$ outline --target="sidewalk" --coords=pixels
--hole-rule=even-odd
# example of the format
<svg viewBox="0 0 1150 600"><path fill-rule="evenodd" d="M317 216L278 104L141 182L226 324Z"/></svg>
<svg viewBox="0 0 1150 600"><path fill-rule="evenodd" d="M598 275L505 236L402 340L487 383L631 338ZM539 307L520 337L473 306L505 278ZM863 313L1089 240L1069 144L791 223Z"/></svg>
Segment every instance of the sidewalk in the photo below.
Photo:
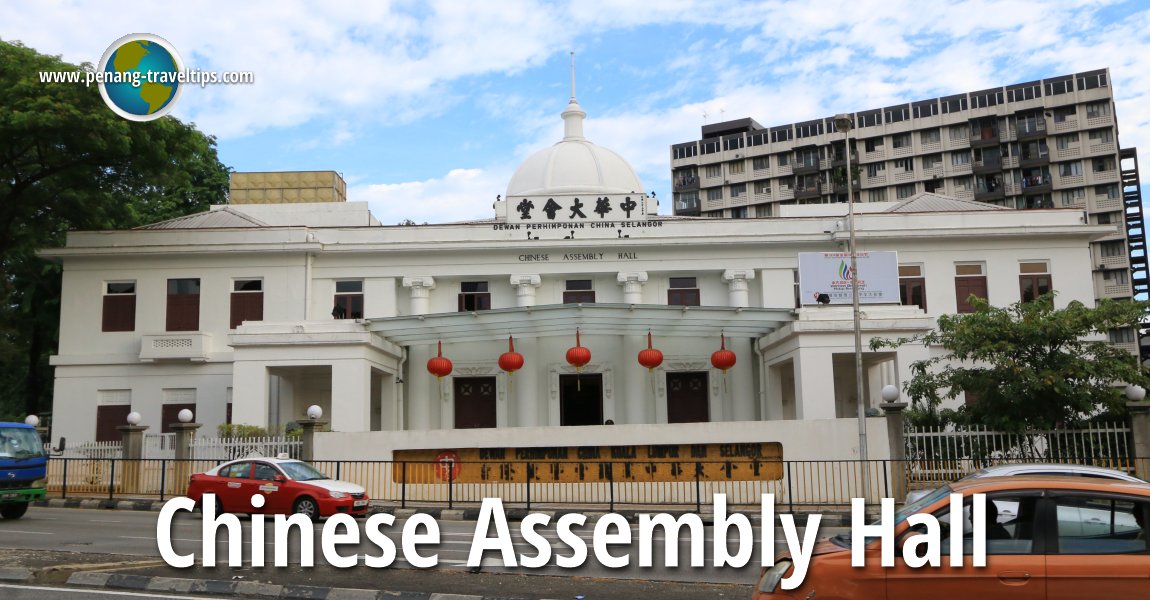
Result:
<svg viewBox="0 0 1150 600"><path fill-rule="evenodd" d="M50 498L34 502L33 506L60 508L106 509L112 510L159 511L165 503L157 499L125 498ZM401 508L393 504L373 502L371 514L382 513L392 514L398 519L406 518L418 512L442 521L476 521L479 515L479 506L451 508L435 506ZM508 521L520 521L529 514L540 514L549 516L552 520L567 514L577 513L587 516L588 520L595 520L611 511L602 506L567 506L541 505L529 511L525 508L512 506L503 508ZM788 513L776 506L776 521L781 514L793 514L802 523L807 515L819 513L823 516L822 524L826 526L850 526L850 510L842 507L821 511L811 508ZM637 522L640 514L666 513L675 516L696 512L681 505L662 507L654 505L616 507L614 513L624 516L629 522ZM755 526L762 520L757 506L747 510L739 510L740 507L730 507L729 512L742 512ZM699 514L705 523L710 523L713 515L707 509ZM876 507L868 507L868 521L870 515L877 517Z"/></svg>

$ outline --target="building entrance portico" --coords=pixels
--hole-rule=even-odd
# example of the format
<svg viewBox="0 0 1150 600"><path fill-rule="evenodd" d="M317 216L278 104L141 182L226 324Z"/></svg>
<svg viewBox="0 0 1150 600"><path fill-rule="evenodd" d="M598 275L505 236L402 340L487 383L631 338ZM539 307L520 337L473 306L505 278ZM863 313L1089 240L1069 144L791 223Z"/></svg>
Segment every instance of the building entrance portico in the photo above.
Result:
<svg viewBox="0 0 1150 600"><path fill-rule="evenodd" d="M797 319L760 339L758 343L764 359L765 387L763 413L766 419L822 419L851 418L857 416L857 397L854 353L846 350L853 347L853 318L850 306L821 306L796 310ZM915 306L873 306L865 308L862 326L864 406L877 409L880 402L880 391L886 384L901 387L901 382L911 380L910 364L929 355L921 345L905 345L893 351L874 352L869 350L870 340L907 337L933 328L932 320Z"/></svg>

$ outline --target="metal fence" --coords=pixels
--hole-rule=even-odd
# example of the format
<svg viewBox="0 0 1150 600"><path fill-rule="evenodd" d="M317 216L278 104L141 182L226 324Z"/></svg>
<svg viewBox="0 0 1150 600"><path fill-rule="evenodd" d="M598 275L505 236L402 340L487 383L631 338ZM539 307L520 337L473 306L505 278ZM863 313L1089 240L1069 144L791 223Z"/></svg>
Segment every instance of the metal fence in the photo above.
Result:
<svg viewBox="0 0 1150 600"><path fill-rule="evenodd" d="M268 456L273 457L283 453L292 458L299 458L302 450L302 439L298 436L280 436L229 438L219 438L197 437L192 442L192 455L198 459L223 461L252 456Z"/></svg>
<svg viewBox="0 0 1150 600"><path fill-rule="evenodd" d="M944 479L923 478L920 461L848 461L682 461L675 463L645 463L614 461L544 461L473 465L492 469L481 482L458 477L467 463L367 461L318 461L312 464L329 476L364 486L370 498L403 507L442 505L450 508L476 506L486 497L499 497L510 507L569 506L615 508L619 506L677 506L697 510L710 505L714 494L726 493L728 505L758 506L761 494L772 493L778 507L820 509L849 506L853 498L865 497L870 504L889 496L901 501L909 489L936 486L967 474L956 468ZM140 460L56 458L49 462L49 494L60 497L163 498L185 494L190 474L202 472L218 464L213 460L144 459ZM1150 476L1150 459L1129 459L1119 467L1145 478ZM749 473L756 469L763 476L732 479L730 473ZM677 474L666 478L669 470Z"/></svg>
<svg viewBox="0 0 1150 600"><path fill-rule="evenodd" d="M1130 441L1131 429L1124 424L1096 424L1084 428L1071 430L1038 430L1018 432L1001 432L978 426L908 428L906 435L906 449L908 484L913 488L934 487L941 483L961 478L985 467L1005 463L1036 462L1092 465L1131 472L1137 470Z"/></svg>

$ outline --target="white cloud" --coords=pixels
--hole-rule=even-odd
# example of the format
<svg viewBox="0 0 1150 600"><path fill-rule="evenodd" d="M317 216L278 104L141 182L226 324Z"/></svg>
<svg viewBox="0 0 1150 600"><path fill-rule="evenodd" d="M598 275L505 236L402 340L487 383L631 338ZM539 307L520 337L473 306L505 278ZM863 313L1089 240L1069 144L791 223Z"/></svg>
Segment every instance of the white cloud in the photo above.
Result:
<svg viewBox="0 0 1150 600"><path fill-rule="evenodd" d="M440 178L387 184L371 184L355 185L348 189L348 200L368 202L373 214L384 224L397 224L409 219L418 223L438 223L493 218L495 214L492 207L497 195L503 194L513 169L500 168L493 170L472 168L468 169L453 169Z"/></svg>
<svg viewBox="0 0 1150 600"><path fill-rule="evenodd" d="M1112 69L1123 145L1150 147L1150 47L1150 9L1114 0L978 0L926 3L916 0L857 0L729 2L711 0L535 2L531 0L485 3L457 1L325 4L292 1L193 3L174 12L168 5L123 5L127 11L96 3L21 3L7 7L0 35L75 62L97 60L111 40L133 31L155 32L170 40L193 66L213 70L251 70L257 76L255 85L219 86L185 92L175 113L223 141L264 131L300 129L289 148L311 149L372 143L367 131L440 115L501 144L500 155L455 164L485 165L407 183L375 183L370 173L361 173L352 195L372 199L382 220L439 220L490 216L490 200L503 189L518 160L561 137L560 103L539 104L540 91L505 85L511 76L531 71L574 48L596 46L608 34L646 36L643 41L663 48L634 63L626 51L588 67L614 70L632 79L659 72L666 82L613 107L595 101L594 86L580 87L580 97L590 114L585 130L593 141L621 153L639 172L648 190L669 193L669 144L696 139L706 111L709 121L749 117L769 126L1108 66ZM1108 27L1099 25L1101 10L1129 12Z"/></svg>

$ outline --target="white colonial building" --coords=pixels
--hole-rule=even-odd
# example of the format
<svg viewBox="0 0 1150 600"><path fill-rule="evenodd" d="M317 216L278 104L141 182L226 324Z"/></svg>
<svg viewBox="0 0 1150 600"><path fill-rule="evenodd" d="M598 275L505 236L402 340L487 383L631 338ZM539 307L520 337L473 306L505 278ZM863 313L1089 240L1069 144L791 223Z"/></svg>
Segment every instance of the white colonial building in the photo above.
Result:
<svg viewBox="0 0 1150 600"><path fill-rule="evenodd" d="M112 437L130 409L139 412L153 433L165 430L180 409L190 407L208 431L227 421L276 428L303 418L308 405L321 405L333 431L320 442L329 458L391 458L392 450L780 441L790 458L847 457L857 452L853 324L850 305L801 305L797 271L799 252L844 252L847 238L846 205L794 206L772 219L718 219L662 216L626 160L583 137L583 111L573 98L566 111L564 140L529 157L515 173L491 220L416 226L382 226L363 203L344 202L340 179L332 173L236 174L231 205L134 230L71 232L66 246L41 253L64 265L59 353L52 362L56 369L53 435L76 441ZM861 204L856 222L860 252L895 251L904 303L863 305L862 342L928 331L937 315L964 310L970 293L1002 306L1053 286L1060 307L1074 300L1094 304L1090 240L1117 232L1118 225L1088 224L1081 209L1013 210L923 193L902 202ZM865 354L865 404L876 408L882 386L906 382L911 362L929 355L920 345ZM636 362L650 333L665 360L652 371ZM509 376L497 363L512 336L524 366ZM724 373L710 363L722 336L738 362ZM439 344L454 369L441 380L427 371ZM591 361L578 370L565 359L578 333ZM871 457L885 455L885 432L876 419Z"/></svg>

